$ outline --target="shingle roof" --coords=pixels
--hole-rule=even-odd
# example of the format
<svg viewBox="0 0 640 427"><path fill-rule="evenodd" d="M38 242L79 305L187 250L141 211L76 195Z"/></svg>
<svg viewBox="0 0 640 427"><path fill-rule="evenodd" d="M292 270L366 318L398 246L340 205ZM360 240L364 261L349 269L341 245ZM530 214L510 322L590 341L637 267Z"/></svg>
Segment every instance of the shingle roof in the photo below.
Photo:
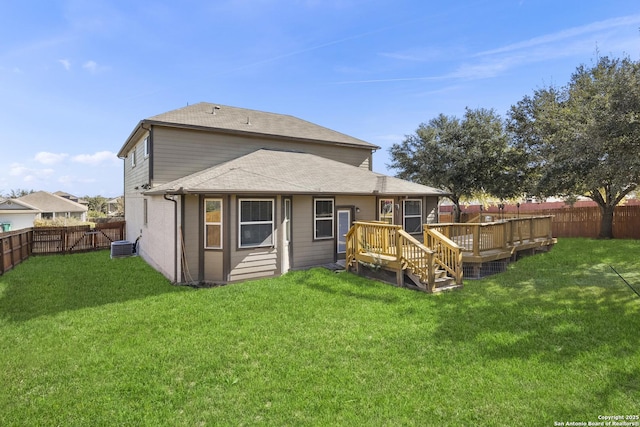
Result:
<svg viewBox="0 0 640 427"><path fill-rule="evenodd" d="M128 146L143 124L151 124L192 128L218 132L252 134L256 135L334 144L364 147L371 149L380 149L378 146L319 125L298 118L293 116L266 112L211 103L201 102L144 119L138 124L121 149L117 156L124 157Z"/></svg>
<svg viewBox="0 0 640 427"><path fill-rule="evenodd" d="M67 199L50 193L45 191L39 191L17 198L16 200L22 201L45 212L85 212L89 209L85 206Z"/></svg>
<svg viewBox="0 0 640 427"><path fill-rule="evenodd" d="M411 195L445 195L443 191L430 187L406 181L307 153L269 150L263 149L225 163L154 188L146 194L185 193L251 193L296 194Z"/></svg>
<svg viewBox="0 0 640 427"><path fill-rule="evenodd" d="M202 102L147 118L147 121L159 123L186 125L247 133L254 133L263 135L287 137L353 145L375 148L380 148L364 141L292 116L210 103Z"/></svg>

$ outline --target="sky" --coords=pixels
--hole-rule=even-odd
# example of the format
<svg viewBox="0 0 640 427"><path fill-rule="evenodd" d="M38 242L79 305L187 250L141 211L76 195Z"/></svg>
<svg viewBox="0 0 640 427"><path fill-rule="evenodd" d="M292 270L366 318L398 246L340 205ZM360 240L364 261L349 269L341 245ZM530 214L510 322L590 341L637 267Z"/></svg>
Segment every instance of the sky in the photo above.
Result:
<svg viewBox="0 0 640 427"><path fill-rule="evenodd" d="M493 109L504 118L511 106L540 87L565 85L579 65L593 65L601 56L640 58L640 2L625 0L505 0L451 1L413 0L201 0L168 1L0 0L0 195L21 190L63 191L79 196L115 197L123 193L123 161L115 155L140 120L194 103L206 102L292 115L380 146L372 158L374 171L394 175L397 171L388 168L390 147L439 114L462 117L465 107Z"/></svg>

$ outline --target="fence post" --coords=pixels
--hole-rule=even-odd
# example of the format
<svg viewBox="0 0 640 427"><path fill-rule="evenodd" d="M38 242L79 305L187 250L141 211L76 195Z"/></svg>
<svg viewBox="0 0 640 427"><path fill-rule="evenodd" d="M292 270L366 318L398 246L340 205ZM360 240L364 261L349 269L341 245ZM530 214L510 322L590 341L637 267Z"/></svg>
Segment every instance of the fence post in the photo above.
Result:
<svg viewBox="0 0 640 427"><path fill-rule="evenodd" d="M5 260L4 262L5 254L4 246L5 244L5 238L3 237L4 238L0 238L0 274L1 276L4 272Z"/></svg>

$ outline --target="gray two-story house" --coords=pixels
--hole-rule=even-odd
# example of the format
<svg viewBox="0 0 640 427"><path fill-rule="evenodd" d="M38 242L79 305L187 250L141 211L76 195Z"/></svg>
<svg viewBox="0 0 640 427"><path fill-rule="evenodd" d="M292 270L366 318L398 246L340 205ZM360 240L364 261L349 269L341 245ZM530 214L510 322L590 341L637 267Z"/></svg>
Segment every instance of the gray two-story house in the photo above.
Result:
<svg viewBox="0 0 640 427"><path fill-rule="evenodd" d="M443 191L372 172L372 154L379 147L361 140L291 116L207 103L199 103L141 120L128 137L117 155L124 160L125 215L128 240L138 240L137 253L173 282L224 283L283 274L290 270L331 263L344 257L346 246L344 237L354 220L377 220L402 225L408 231L420 235L423 222L436 222L438 200Z"/></svg>

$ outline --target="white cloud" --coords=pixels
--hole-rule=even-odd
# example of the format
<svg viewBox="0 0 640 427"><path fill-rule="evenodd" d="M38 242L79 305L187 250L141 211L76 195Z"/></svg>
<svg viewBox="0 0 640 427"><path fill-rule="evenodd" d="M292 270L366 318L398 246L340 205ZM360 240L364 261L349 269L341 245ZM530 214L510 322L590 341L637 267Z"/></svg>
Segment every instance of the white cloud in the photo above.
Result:
<svg viewBox="0 0 640 427"><path fill-rule="evenodd" d="M56 164L62 162L69 154L62 153L38 152L35 156L34 160L42 164L49 165Z"/></svg>
<svg viewBox="0 0 640 427"><path fill-rule="evenodd" d="M497 77L512 69L531 64L572 57L577 57L596 53L596 50L602 48L603 54L615 54L609 52L630 52L638 45L635 34L630 38L628 29L640 24L640 15L630 15L623 17L608 19L539 36L493 49L487 50L470 55L452 71L441 75L385 78L335 82L340 84L401 82L447 80L471 80ZM390 53L380 53L381 56L396 60L411 61L427 61L435 58L438 50L418 49Z"/></svg>
<svg viewBox="0 0 640 427"><path fill-rule="evenodd" d="M83 154L74 156L71 160L75 162L95 166L100 164L107 163L120 164L117 154L110 151L101 151L93 154Z"/></svg>
<svg viewBox="0 0 640 427"><path fill-rule="evenodd" d="M48 180L51 176L55 174L54 170L49 168L43 169L36 169L25 167L23 164L15 163L10 165L9 171L9 175L12 176L21 178L23 182L31 183L35 182Z"/></svg>
<svg viewBox="0 0 640 427"><path fill-rule="evenodd" d="M430 62L438 60L445 56L444 52L440 49L430 47L428 48L420 48L408 49L403 51L393 52L383 52L379 54L380 56L403 61L418 62ZM446 56L451 56L450 51Z"/></svg>
<svg viewBox="0 0 640 427"><path fill-rule="evenodd" d="M28 169L22 165L17 163L14 163L10 165L9 171L9 175L12 176L19 176L28 173Z"/></svg>
<svg viewBox="0 0 640 427"><path fill-rule="evenodd" d="M82 67L90 72L95 73L98 69L98 65L95 61L91 60L86 62L85 62Z"/></svg>
<svg viewBox="0 0 640 427"><path fill-rule="evenodd" d="M68 72L71 68L71 63L69 60L65 59L59 59L58 61Z"/></svg>
<svg viewBox="0 0 640 427"><path fill-rule="evenodd" d="M640 15L629 15L631 16L620 17L592 23L582 26L570 28L559 32L548 34L498 48L478 53L476 56L482 56L510 52L558 42L571 38L597 33L615 28L630 26L634 26L640 24Z"/></svg>

